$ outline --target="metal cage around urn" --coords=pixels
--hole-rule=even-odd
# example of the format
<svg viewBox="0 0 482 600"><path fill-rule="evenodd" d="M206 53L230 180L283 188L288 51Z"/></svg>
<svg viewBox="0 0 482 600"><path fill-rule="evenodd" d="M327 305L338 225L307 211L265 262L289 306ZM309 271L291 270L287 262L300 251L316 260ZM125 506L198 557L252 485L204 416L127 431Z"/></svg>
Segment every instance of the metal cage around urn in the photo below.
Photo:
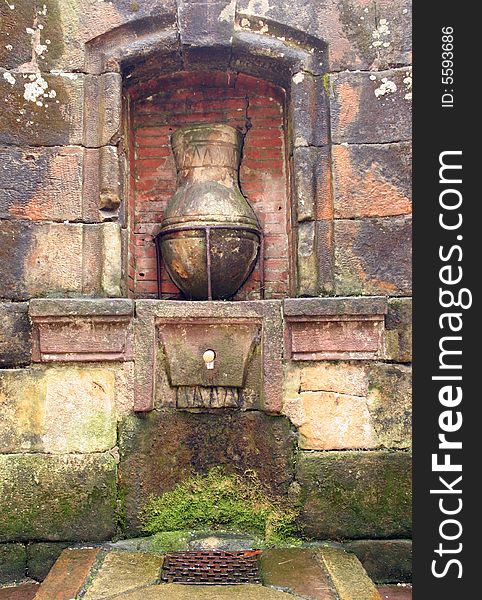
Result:
<svg viewBox="0 0 482 600"><path fill-rule="evenodd" d="M200 300L226 299L233 296L247 280L253 269L259 255L261 298L264 293L264 258L263 235L256 216L253 210L239 188L238 175L243 139L241 132L231 126L215 124L202 124L183 127L174 133L171 140L177 171L177 189L167 205L160 231L155 239L157 252L158 296L162 298L161 264L163 263L171 279L187 299Z"/></svg>

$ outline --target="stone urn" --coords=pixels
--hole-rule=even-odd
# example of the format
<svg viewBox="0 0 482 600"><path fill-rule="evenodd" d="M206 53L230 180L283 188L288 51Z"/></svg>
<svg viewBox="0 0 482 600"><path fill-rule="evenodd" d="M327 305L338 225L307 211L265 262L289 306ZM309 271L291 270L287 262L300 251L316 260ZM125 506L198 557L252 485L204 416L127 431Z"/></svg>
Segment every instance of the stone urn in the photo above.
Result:
<svg viewBox="0 0 482 600"><path fill-rule="evenodd" d="M177 169L177 189L168 203L156 242L159 253L172 280L188 299L198 300L213 299L225 299L233 296L244 283L254 267L260 246L261 230L254 212L239 188L238 176L243 136L238 130L230 126L218 124L200 124L186 126L176 131L172 136L171 141Z"/></svg>

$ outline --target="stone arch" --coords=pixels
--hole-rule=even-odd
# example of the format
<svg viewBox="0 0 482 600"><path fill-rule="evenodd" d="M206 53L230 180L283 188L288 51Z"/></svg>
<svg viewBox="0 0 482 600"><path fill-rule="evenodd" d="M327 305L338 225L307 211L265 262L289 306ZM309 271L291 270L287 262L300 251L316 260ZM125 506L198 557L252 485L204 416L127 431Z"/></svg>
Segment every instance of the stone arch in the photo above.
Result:
<svg viewBox="0 0 482 600"><path fill-rule="evenodd" d="M118 149L122 143L122 92L133 88L140 82L176 72L214 69L239 72L261 78L284 88L287 96L286 110L287 122L287 152L289 163L290 197L293 226L293 268L296 282L291 295L316 296L332 290L333 270L332 263L333 241L329 107L328 90L324 76L328 62L328 48L324 41L275 21L239 14L225 27L221 20L207 22L207 29L190 27L166 14L150 18L144 18L121 25L89 41L86 45L85 69L95 81L85 99L86 120L85 127L86 145L99 149L89 170L99 174L99 208L107 220L119 220L125 228L125 210L122 205L127 199L128 188L126 163Z"/></svg>

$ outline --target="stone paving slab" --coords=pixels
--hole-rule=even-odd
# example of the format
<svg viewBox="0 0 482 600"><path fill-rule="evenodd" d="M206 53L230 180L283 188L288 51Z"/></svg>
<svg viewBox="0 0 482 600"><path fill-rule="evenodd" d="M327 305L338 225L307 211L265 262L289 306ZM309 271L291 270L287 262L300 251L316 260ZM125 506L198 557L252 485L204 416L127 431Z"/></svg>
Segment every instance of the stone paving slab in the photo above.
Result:
<svg viewBox="0 0 482 600"><path fill-rule="evenodd" d="M33 600L37 591L38 591L39 587L38 583L25 583L12 587L8 587L0 588L0 600Z"/></svg>
<svg viewBox="0 0 482 600"><path fill-rule="evenodd" d="M294 596L283 592L264 587L260 585L234 585L216 586L169 584L162 584L123 594L115 598L121 600L290 600Z"/></svg>
<svg viewBox="0 0 482 600"><path fill-rule="evenodd" d="M160 575L163 559L160 555L121 551L111 551L105 558L92 583L88 588L82 600L100 600L138 588L159 582Z"/></svg>
<svg viewBox="0 0 482 600"><path fill-rule="evenodd" d="M378 590L382 599L383 600L412 600L412 590L411 586L405 586L389 585L387 586L379 586Z"/></svg>
<svg viewBox="0 0 482 600"><path fill-rule="evenodd" d="M271 549L263 552L261 556L261 575L264 585L270 586L294 593L311 600L337 600L337 596L330 579L317 556L316 551L308 549L298 549L294 551L290 549Z"/></svg>
<svg viewBox="0 0 482 600"><path fill-rule="evenodd" d="M39 588L35 600L72 600L80 591L90 572L99 551L98 547L93 549L68 549L64 550L48 575Z"/></svg>
<svg viewBox="0 0 482 600"><path fill-rule="evenodd" d="M319 549L319 554L332 580L338 594L339 600L381 600L381 596L360 562L356 556L339 549L330 547Z"/></svg>

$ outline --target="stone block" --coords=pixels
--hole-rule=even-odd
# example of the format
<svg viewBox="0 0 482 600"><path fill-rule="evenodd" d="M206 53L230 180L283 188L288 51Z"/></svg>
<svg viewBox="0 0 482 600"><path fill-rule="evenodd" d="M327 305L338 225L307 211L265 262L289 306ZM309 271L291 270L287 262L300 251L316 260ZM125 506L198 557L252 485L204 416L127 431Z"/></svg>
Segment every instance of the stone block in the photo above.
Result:
<svg viewBox="0 0 482 600"><path fill-rule="evenodd" d="M36 595L36 600L51 600L55 598L68 599L76 597L81 591L100 552L99 548L94 548L72 549L68 548L63 551L61 555L44 581L40 586Z"/></svg>
<svg viewBox="0 0 482 600"><path fill-rule="evenodd" d="M307 450L326 450L363 448L368 449L376 448L378 444L376 435L368 408L366 398L357 396L321 391L316 392L303 392L296 397L286 400L284 406L284 412L298 428L299 434L299 448Z"/></svg>
<svg viewBox="0 0 482 600"><path fill-rule="evenodd" d="M297 287L298 295L305 296L316 296L318 291L318 270L316 228L314 221L306 221L298 224L297 229Z"/></svg>
<svg viewBox="0 0 482 600"><path fill-rule="evenodd" d="M382 45L376 47L377 53L377 57L376 61L378 68L387 68L391 65L398 64L410 64L412 60L412 0L377 0L378 31L382 19L385 19L389 33L376 38L375 29L372 35L373 40L371 46L377 40L382 41Z"/></svg>
<svg viewBox="0 0 482 600"><path fill-rule="evenodd" d="M368 400L368 405L372 418L373 425L380 445L389 448L411 448L411 422L412 411L411 407L412 389L411 368L407 366L380 363L369 365L368 370L369 387Z"/></svg>
<svg viewBox="0 0 482 600"><path fill-rule="evenodd" d="M179 324L195 324L192 340L187 337L186 348L180 347L182 353L192 352L194 346L196 354L200 354L199 335L194 336L195 331L200 329L197 324L205 326L210 324L213 335L208 331L204 340L207 345L204 349L209 349L209 340L216 344L216 330L222 325L236 333L239 324L240 336L240 344L244 346L243 333L247 325L251 332L258 331L261 324L261 344L257 340L252 346L253 351L249 359L250 363L244 373L243 388L246 403L245 407L256 408L260 406L268 413L279 413L281 408L283 332L280 301L263 301L227 302L222 303L169 301L158 302L138 300L136 304L135 341L135 367L136 371L135 410L139 412L146 412L153 409L155 400L157 406L176 406L176 400L168 377L165 358L161 345L160 337L156 332L159 327L174 320ZM243 362L236 361L237 365L243 367ZM223 340L221 350L227 346ZM233 379L226 383L232 385ZM207 380L202 380L203 386Z"/></svg>
<svg viewBox="0 0 482 600"><path fill-rule="evenodd" d="M306 535L319 539L353 538L374 537L380 538L391 537L408 537L411 529L411 455L402 452L352 451L343 452L303 452L299 455L296 470L296 479L303 489L303 505L300 522Z"/></svg>
<svg viewBox="0 0 482 600"><path fill-rule="evenodd" d="M391 217L382 219L344 220L335 221L335 290L338 295L366 294L409 295L411 290L411 219L407 217Z"/></svg>
<svg viewBox="0 0 482 600"><path fill-rule="evenodd" d="M391 298L388 303L388 314L386 315L384 341L384 357L385 359L403 363L412 361L412 302L411 298Z"/></svg>
<svg viewBox="0 0 482 600"><path fill-rule="evenodd" d="M26 574L26 562L27 558L25 545L21 544L10 543L8 544L0 544L0 585L3 584L23 580Z"/></svg>
<svg viewBox="0 0 482 600"><path fill-rule="evenodd" d="M406 143L381 145L375 144L366 145L333 145L334 177L334 203L335 219L347 219L411 214L411 146Z"/></svg>
<svg viewBox="0 0 482 600"><path fill-rule="evenodd" d="M6 367L20 365L30 362L31 354L31 325L28 318L28 304L23 302L12 303L4 302L0 302L0 367Z"/></svg>
<svg viewBox="0 0 482 600"><path fill-rule="evenodd" d="M99 147L117 143L120 136L122 101L122 76L117 73L108 73L100 75L86 75L84 105L85 105L83 142L86 147Z"/></svg>
<svg viewBox="0 0 482 600"><path fill-rule="evenodd" d="M325 60L324 68L328 71L337 71L347 69L368 69L376 58L376 49L372 47L372 33L376 26L376 12L374 3L368 3L362 0L351 0L340 5L337 0L319 0L315 6L300 0L280 0L275 3L253 2L249 0L237 0L237 14L240 21L249 16L265 18L268 22L271 20L283 25L289 30L296 23L296 28L312 36L317 40L322 40L327 43L330 50L329 59Z"/></svg>
<svg viewBox="0 0 482 600"><path fill-rule="evenodd" d="M329 102L322 77L315 77L307 73L301 72L295 74L292 79L289 108L291 131L291 137L294 147L325 146L329 143Z"/></svg>
<svg viewBox="0 0 482 600"><path fill-rule="evenodd" d="M360 561L370 577L377 583L389 583L412 582L412 540L397 540L358 540L347 542L343 545L347 550L354 553Z"/></svg>
<svg viewBox="0 0 482 600"><path fill-rule="evenodd" d="M12 71L0 78L0 100L4 109L0 114L0 145L41 146L82 145L84 86L84 75L75 73L55 74L39 73L34 69L26 72Z"/></svg>
<svg viewBox="0 0 482 600"><path fill-rule="evenodd" d="M337 317L321 317L310 319L289 319L287 325L287 331L285 339L286 356L294 360L333 360L370 359L378 357L381 351L383 327L383 320L379 315L351 316L341 315Z"/></svg>
<svg viewBox="0 0 482 600"><path fill-rule="evenodd" d="M312 549L302 548L298 549L265 549L260 557L260 568L263 585L285 590L295 595L313 600L336 600L338 596L326 571L322 566L316 555L316 551Z"/></svg>
<svg viewBox="0 0 482 600"><path fill-rule="evenodd" d="M0 296L14 300L25 299L33 295L76 293L82 293L82 224L35 224L24 222L0 221Z"/></svg>
<svg viewBox="0 0 482 600"><path fill-rule="evenodd" d="M83 452L100 452L113 448L116 443L116 422L115 377L113 372L107 369L86 367L73 367L13 369L0 371L0 403L3 417L0 423L0 451L11 453L36 452L47 452L57 454Z"/></svg>
<svg viewBox="0 0 482 600"><path fill-rule="evenodd" d="M214 414L165 411L154 411L145 415L127 417L121 424L119 443L121 458L119 468L120 484L125 495L125 506L128 532L139 531L139 513L150 494L159 495L195 473L206 473L212 466L223 465L227 471L243 474L247 470L254 470L262 481L277 495L285 493L293 477L292 467L294 456L294 436L287 418L270 416L254 411Z"/></svg>
<svg viewBox="0 0 482 600"><path fill-rule="evenodd" d="M365 397L368 392L368 378L366 372L366 368L359 363L333 362L321 361L317 363L309 363L303 364L299 367L300 381L299 389L303 392L308 391L323 391Z"/></svg>
<svg viewBox="0 0 482 600"><path fill-rule="evenodd" d="M99 570L88 586L84 596L85 600L96 600L122 594L134 589L158 583L163 560L162 556L154 554L148 554L137 552L131 552L111 550L105 557Z"/></svg>
<svg viewBox="0 0 482 600"><path fill-rule="evenodd" d="M29 577L38 581L43 581L62 552L69 544L65 542L48 542L44 543L31 543L27 545L27 572Z"/></svg>
<svg viewBox="0 0 482 600"><path fill-rule="evenodd" d="M336 144L343 143L356 144L373 143L377 144L399 142L411 139L411 98L408 86L404 81L407 77L405 68L368 73L352 73L344 72L331 76L332 82L330 101L331 127L332 140Z"/></svg>
<svg viewBox="0 0 482 600"><path fill-rule="evenodd" d="M16 218L20 219L58 221L70 220L74 221L81 220L83 216L82 200L83 162L83 148L70 147L32 148L4 147L0 149L0 218Z"/></svg>
<svg viewBox="0 0 482 600"><path fill-rule="evenodd" d="M43 454L14 454L0 455L0 540L44 540L49 541L72 540L105 540L111 538L115 532L116 522L116 460L108 453L55 455Z"/></svg>
<svg viewBox="0 0 482 600"><path fill-rule="evenodd" d="M324 220L315 222L316 234L316 249L318 265L318 281L319 295L323 295L332 293L333 289L334 248L334 226L332 220Z"/></svg>
<svg viewBox="0 0 482 600"><path fill-rule="evenodd" d="M174 22L176 14L176 3L172 0L146 0L136 3L129 0L117 0L113 2L100 2L96 0L70 0L66 3L55 0L46 0L38 7L33 3L10 3L0 9L0 17L5 38L11 43L0 49L0 66L15 68L30 64L32 60L33 44L42 44L40 54L36 54L37 64L43 70L84 71L84 62L85 44L103 34L117 28L122 28L142 30L142 24L146 21L152 26L153 15L159 28ZM13 5L15 9L10 9L8 5ZM139 25L134 22L140 20Z"/></svg>
<svg viewBox="0 0 482 600"><path fill-rule="evenodd" d="M121 292L120 286L121 270L121 237L119 225L115 223L107 223L95 225L84 225L77 223L35 223L23 221L0 221L0 297L13 300L24 300L33 296L78 295L82 294L119 296Z"/></svg>
<svg viewBox="0 0 482 600"><path fill-rule="evenodd" d="M367 574L357 557L338 548L330 547L321 547L318 552L319 557L336 589L339 600L381 600L381 597L372 581Z"/></svg>
<svg viewBox="0 0 482 600"><path fill-rule="evenodd" d="M308 221L318 219L331 219L333 215L333 204L331 186L331 160L329 148L300 147L293 151L294 197L296 204L296 212L298 221Z"/></svg>
<svg viewBox="0 0 482 600"><path fill-rule="evenodd" d="M218 46L222 45L229 46L231 42L234 30L235 4L232 0L220 0L212 2L196 2L180 0L178 10L178 18L181 41L183 45L194 46Z"/></svg>
<svg viewBox="0 0 482 600"><path fill-rule="evenodd" d="M386 298L380 297L326 297L322 298L288 298L283 301L283 314L290 318L300 317L313 318L324 316L353 315L384 315L387 311L387 302Z"/></svg>

